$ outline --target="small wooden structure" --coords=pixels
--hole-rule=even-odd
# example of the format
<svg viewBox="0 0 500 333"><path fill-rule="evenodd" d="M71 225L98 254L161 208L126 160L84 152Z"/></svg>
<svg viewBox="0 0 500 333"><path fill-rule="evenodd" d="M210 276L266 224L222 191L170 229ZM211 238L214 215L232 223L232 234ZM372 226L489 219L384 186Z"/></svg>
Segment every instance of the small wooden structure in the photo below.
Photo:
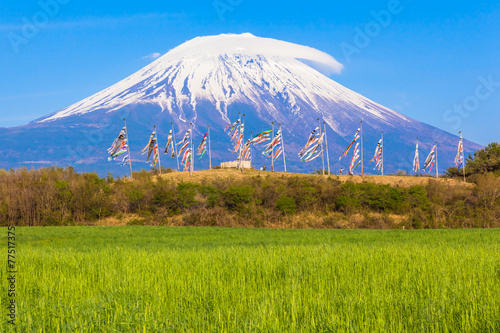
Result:
<svg viewBox="0 0 500 333"><path fill-rule="evenodd" d="M221 169L239 168L238 167L238 161L232 161L230 162L222 162L221 165ZM249 161L243 161L242 164L243 168L246 169L250 169L251 167L251 162Z"/></svg>

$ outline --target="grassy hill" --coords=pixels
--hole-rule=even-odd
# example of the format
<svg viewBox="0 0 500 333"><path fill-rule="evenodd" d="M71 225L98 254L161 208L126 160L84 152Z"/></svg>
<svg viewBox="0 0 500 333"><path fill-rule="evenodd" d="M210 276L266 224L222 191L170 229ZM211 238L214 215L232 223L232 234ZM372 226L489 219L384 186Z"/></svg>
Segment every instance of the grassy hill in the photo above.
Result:
<svg viewBox="0 0 500 333"><path fill-rule="evenodd" d="M500 177L480 176L472 184L450 179L436 179L428 177L378 176L331 176L275 173L247 170L243 173L236 170L216 170L187 173L167 173L160 176L150 171L135 172L132 179L101 178L91 173L79 174L72 169L46 168L45 169L0 171L0 220L3 225L11 224L34 226L63 225L134 225L203 226L267 228L332 228L409 229L432 228L485 228L500 227Z"/></svg>
<svg viewBox="0 0 500 333"><path fill-rule="evenodd" d="M161 175L162 178L171 180L177 182L191 182L195 183L208 182L219 179L227 179L240 180L252 177L269 177L270 179L277 178L291 178L298 177L306 179L322 177L326 179L332 179L340 181L341 183L352 182L357 184L365 182L376 184L405 187L409 187L417 185L426 186L431 181L438 181L444 185L455 186L460 186L471 187L475 184L462 182L456 179L427 177L428 176L417 177L389 175L385 176L375 175L366 175L363 177L359 175L352 176L346 175L324 175L326 176L319 175L260 171L254 169L246 170L244 172L234 169L217 169L213 170L194 171L192 175L187 172L181 172L165 173Z"/></svg>

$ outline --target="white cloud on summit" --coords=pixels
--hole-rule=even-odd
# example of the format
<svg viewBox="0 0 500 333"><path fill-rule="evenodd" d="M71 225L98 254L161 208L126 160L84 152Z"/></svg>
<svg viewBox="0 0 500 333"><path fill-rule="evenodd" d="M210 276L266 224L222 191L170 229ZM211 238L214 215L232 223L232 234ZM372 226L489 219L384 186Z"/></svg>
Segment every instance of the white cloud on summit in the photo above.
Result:
<svg viewBox="0 0 500 333"><path fill-rule="evenodd" d="M328 75L335 74L339 74L344 66L333 57L326 53L310 47L274 39L257 37L249 33L242 34L224 34L215 36L197 37L173 49L163 56L165 59L179 59L187 56L200 55L229 54L242 54L284 57L305 60L307 64Z"/></svg>
<svg viewBox="0 0 500 333"><path fill-rule="evenodd" d="M161 56L161 54L157 52L153 52L155 53L152 53L146 56L142 57L144 59L155 59Z"/></svg>

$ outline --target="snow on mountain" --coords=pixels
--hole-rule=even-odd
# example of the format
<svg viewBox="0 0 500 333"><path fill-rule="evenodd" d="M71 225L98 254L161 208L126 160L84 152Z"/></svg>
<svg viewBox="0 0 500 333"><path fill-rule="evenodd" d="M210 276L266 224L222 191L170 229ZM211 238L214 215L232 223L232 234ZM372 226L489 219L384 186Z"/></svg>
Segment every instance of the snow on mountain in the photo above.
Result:
<svg viewBox="0 0 500 333"><path fill-rule="evenodd" d="M343 66L332 57L313 48L267 38L261 38L248 34L198 37L179 46L136 73L108 88L94 95L40 120L40 122L47 122L73 115L80 115L97 110L104 109L111 112L131 104L158 104L165 111L183 121L189 121L183 110L187 107L195 113L191 120L196 121L197 103L203 99L214 104L221 117L228 122L227 106L233 103L239 102L252 105L259 112L277 120L284 107L295 116L301 118L307 115L312 109L322 116L336 132L346 134L337 120L348 118L351 109L361 110L367 118L375 118L389 125L395 122L409 122L410 120L402 115L379 105L344 87L297 59L307 60L317 68L328 73L340 73ZM328 109L332 104L342 106L341 110L334 117Z"/></svg>

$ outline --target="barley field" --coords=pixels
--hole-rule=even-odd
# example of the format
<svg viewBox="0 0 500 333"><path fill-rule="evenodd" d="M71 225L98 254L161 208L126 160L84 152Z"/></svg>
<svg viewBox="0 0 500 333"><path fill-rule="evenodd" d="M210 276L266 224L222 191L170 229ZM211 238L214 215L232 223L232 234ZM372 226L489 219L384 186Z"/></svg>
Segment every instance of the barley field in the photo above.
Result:
<svg viewBox="0 0 500 333"><path fill-rule="evenodd" d="M16 257L18 264L16 283L17 322L15 327L7 322L7 284L6 269L1 270L2 318L0 332L27 332L500 332L500 230L401 230L387 231L365 230L287 230L153 227L50 227L46 228L16 228ZM7 255L6 240L2 245L4 268ZM5 241L8 229L2 228Z"/></svg>

